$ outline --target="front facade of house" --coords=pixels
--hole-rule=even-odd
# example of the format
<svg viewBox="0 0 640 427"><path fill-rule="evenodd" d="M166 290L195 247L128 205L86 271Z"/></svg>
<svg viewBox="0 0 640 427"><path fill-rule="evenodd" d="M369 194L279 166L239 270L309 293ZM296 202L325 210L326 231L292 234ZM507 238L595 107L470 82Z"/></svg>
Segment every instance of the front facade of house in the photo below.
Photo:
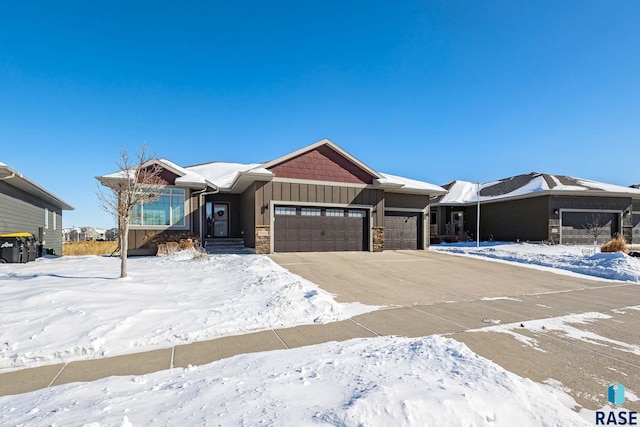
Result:
<svg viewBox="0 0 640 427"><path fill-rule="evenodd" d="M149 206L142 206L132 224L130 234L131 253L153 253L157 234L178 236L192 234L206 241L241 239L246 247L255 248L256 253L327 251L378 251L393 249L425 249L429 244L429 197L445 193L442 188L431 184L380 173L367 166L329 140L323 140L269 162L260 164L210 163L182 168L164 159L158 161L164 170L163 177L167 184L160 199Z"/></svg>
<svg viewBox="0 0 640 427"><path fill-rule="evenodd" d="M62 254L62 215L64 210L72 210L73 207L22 174L7 165L0 163L0 234L20 232L27 232L33 234L44 248L51 248L57 254Z"/></svg>
<svg viewBox="0 0 640 427"><path fill-rule="evenodd" d="M640 191L634 188L617 186L583 179L554 175L531 173L480 185L480 240L513 241L533 241L577 245L588 245L597 240L598 244L605 243L618 234L624 235L628 242L640 245ZM439 235L442 240L454 240L475 239L477 207L477 184L459 181L443 186L451 192L435 199L431 207L432 235Z"/></svg>

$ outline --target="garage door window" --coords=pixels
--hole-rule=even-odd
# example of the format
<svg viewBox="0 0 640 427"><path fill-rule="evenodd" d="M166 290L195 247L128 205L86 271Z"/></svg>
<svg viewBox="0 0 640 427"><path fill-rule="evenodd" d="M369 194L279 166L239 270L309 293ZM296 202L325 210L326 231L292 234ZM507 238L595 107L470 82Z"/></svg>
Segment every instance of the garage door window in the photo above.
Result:
<svg viewBox="0 0 640 427"><path fill-rule="evenodd" d="M349 210L348 213L348 217L358 217L362 218L366 217L366 211L360 210Z"/></svg>
<svg viewBox="0 0 640 427"><path fill-rule="evenodd" d="M301 215L304 216L321 216L321 209L317 208L302 208L301 211Z"/></svg>
<svg viewBox="0 0 640 427"><path fill-rule="evenodd" d="M296 208L294 207L276 207L275 210L275 214L278 215L296 215Z"/></svg>
<svg viewBox="0 0 640 427"><path fill-rule="evenodd" d="M325 214L325 216L330 217L344 217L344 210L342 209L326 209Z"/></svg>

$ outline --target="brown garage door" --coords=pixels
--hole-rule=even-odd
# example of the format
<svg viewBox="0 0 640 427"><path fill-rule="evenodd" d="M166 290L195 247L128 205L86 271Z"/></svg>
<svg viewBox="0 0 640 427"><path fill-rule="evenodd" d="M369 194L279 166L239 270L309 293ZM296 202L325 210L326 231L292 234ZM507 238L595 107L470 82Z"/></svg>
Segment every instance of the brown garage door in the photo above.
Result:
<svg viewBox="0 0 640 427"><path fill-rule="evenodd" d="M274 227L274 252L315 252L338 251L357 251L368 250L368 219L366 210L311 207L294 207L280 206L275 208Z"/></svg>
<svg viewBox="0 0 640 427"><path fill-rule="evenodd" d="M595 228L598 230L597 244L603 244L610 240L616 233L620 232L619 225L619 213L590 212L563 212L561 228L562 232L561 244L578 245L592 245L594 241Z"/></svg>
<svg viewBox="0 0 640 427"><path fill-rule="evenodd" d="M384 223L384 249L419 249L419 223L420 213L394 212L385 212Z"/></svg>

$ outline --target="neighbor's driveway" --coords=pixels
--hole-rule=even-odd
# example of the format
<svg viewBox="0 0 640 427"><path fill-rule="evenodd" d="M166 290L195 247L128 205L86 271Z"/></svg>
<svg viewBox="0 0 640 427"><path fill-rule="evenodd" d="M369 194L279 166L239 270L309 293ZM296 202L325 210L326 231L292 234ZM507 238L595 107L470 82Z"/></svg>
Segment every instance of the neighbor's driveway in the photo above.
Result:
<svg viewBox="0 0 640 427"><path fill-rule="evenodd" d="M480 355L494 361L510 371L538 382L559 383L584 407L598 409L606 405L607 385L617 381L627 387L629 397L622 407L631 410L640 410L640 401L634 398L640 394L640 285L565 275L503 263L426 251L389 251L381 253L358 252L274 254L270 256L274 261L335 294L338 301L382 305L390 308L353 317L352 321L366 330L379 335L419 336L441 334L463 342ZM486 330L497 325L510 325L506 331Z"/></svg>

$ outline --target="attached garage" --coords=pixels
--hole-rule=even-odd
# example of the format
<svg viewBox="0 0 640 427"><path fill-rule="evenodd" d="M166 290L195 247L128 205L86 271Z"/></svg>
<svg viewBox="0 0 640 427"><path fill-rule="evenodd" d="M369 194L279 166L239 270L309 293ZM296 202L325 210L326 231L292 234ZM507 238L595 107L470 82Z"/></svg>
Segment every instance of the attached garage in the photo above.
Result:
<svg viewBox="0 0 640 427"><path fill-rule="evenodd" d="M421 248L420 235L421 235L420 224L421 213L417 212L385 212L384 221L384 228L385 240L384 245L385 249L396 250L415 250Z"/></svg>
<svg viewBox="0 0 640 427"><path fill-rule="evenodd" d="M316 207L276 206L274 210L274 252L316 252L339 251L362 251L369 250L369 225L368 210L358 209Z"/></svg>
<svg viewBox="0 0 640 427"><path fill-rule="evenodd" d="M632 239L632 244L640 244L640 212L633 212L632 219L632 226L633 224L632 234L633 238Z"/></svg>
<svg viewBox="0 0 640 427"><path fill-rule="evenodd" d="M561 244L582 245L588 245L593 244L595 234L594 229L598 228L598 233L597 244L603 244L612 239L616 233L620 233L620 212L586 211L563 211L560 216L561 226Z"/></svg>

